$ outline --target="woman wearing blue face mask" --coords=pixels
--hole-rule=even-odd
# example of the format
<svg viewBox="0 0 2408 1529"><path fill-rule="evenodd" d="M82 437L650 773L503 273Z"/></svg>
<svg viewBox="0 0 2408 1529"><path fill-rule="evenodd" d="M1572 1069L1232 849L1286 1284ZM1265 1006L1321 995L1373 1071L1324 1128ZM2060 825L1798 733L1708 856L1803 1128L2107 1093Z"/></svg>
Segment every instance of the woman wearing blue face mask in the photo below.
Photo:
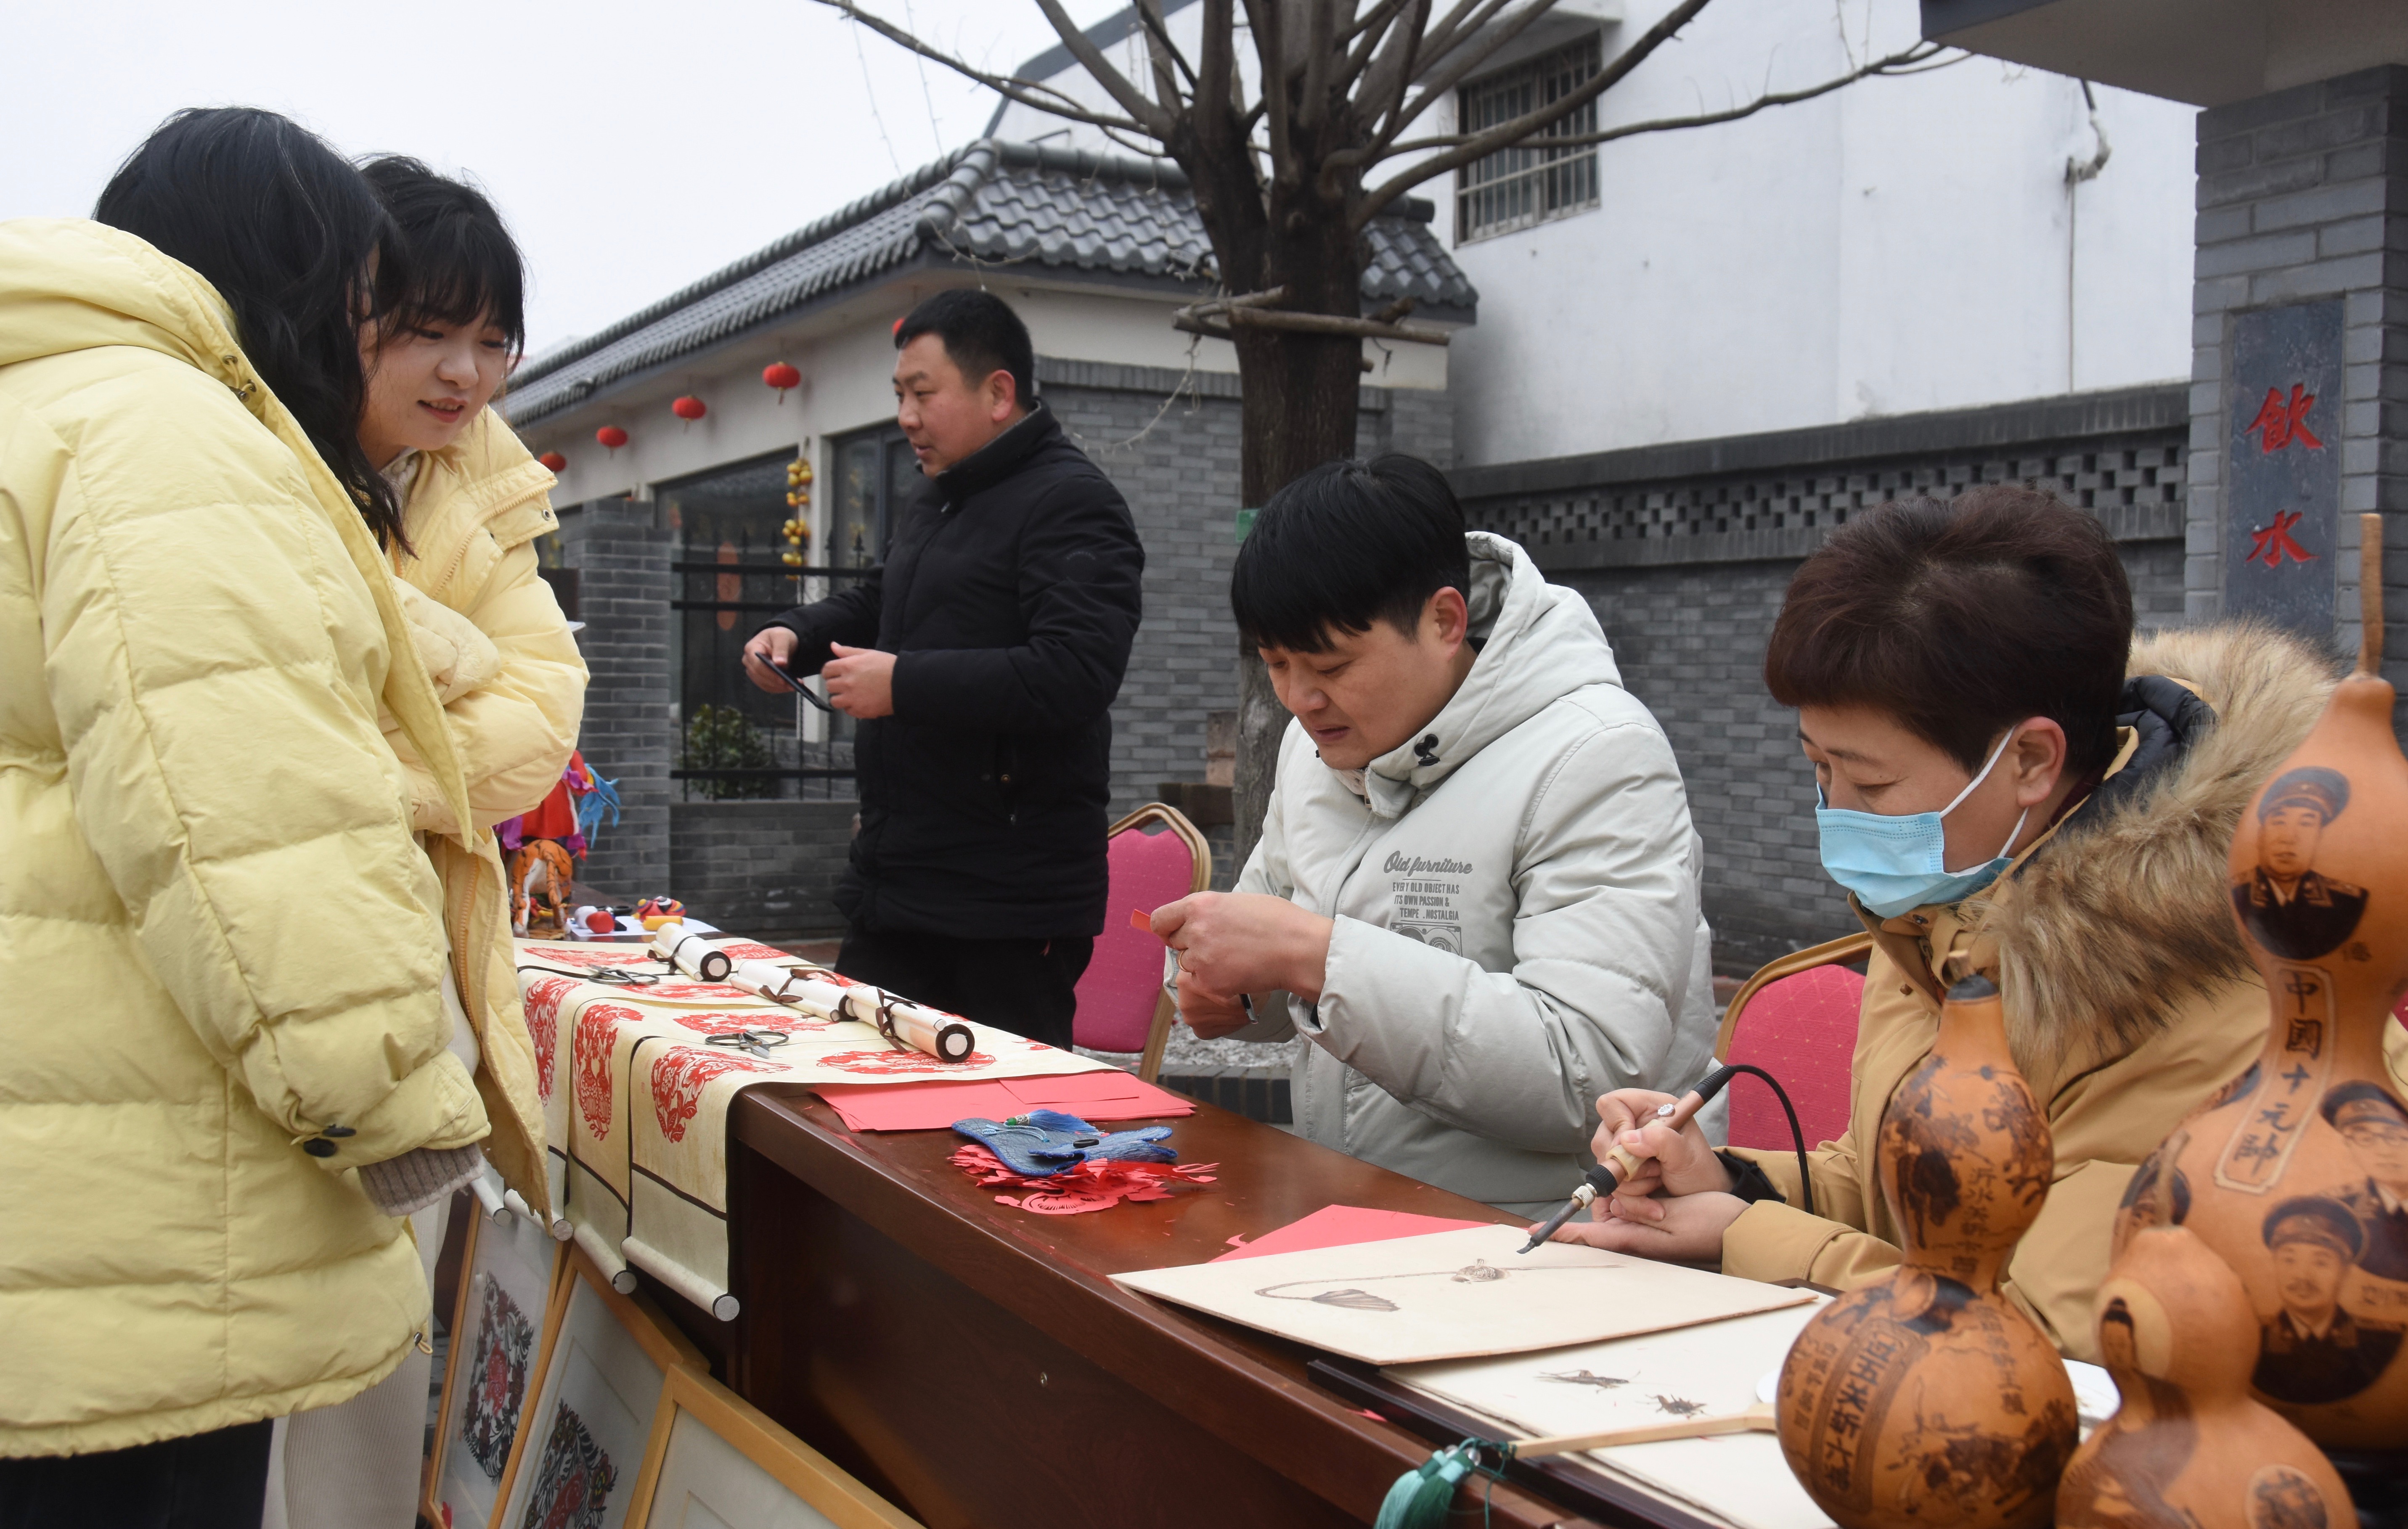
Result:
<svg viewBox="0 0 2408 1529"><path fill-rule="evenodd" d="M2009 1289L2069 1353L2092 1359L2091 1301L2108 1261L2111 1221L2138 1165L2203 1097L2248 1066L2265 1034L2267 1003L2235 930L2226 859L2242 810L2313 723L2331 685L2330 664L2297 640L2242 623L2134 637L2130 588L2114 543L2098 520L2034 491L2000 485L1943 502L1892 503L1854 519L1800 567L1768 647L1766 680L1776 700L1797 708L1799 741L1818 785L1822 860L1869 936L1870 954L1845 1133L1811 1154L1813 1209L1805 1212L1793 1152L1714 1151L1698 1132L1639 1124L1666 1096L1631 1090L1600 1098L1599 1153L1618 1140L1656 1160L1596 1222L1566 1228L1567 1237L1651 1256L1720 1261L1725 1273L1849 1288L1893 1267L1899 1240L1874 1175L1879 1117L1896 1084L1929 1052L1947 986L1977 971L2001 987L2012 1050L2050 1118L2057 1164L2046 1206L2009 1265Z"/></svg>

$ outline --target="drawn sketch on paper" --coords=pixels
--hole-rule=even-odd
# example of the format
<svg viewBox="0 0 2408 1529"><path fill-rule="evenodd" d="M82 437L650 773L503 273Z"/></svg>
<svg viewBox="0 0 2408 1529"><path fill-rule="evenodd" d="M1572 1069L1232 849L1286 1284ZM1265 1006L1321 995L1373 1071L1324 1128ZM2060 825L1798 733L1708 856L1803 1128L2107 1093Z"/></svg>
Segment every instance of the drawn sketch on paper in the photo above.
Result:
<svg viewBox="0 0 2408 1529"><path fill-rule="evenodd" d="M1114 1275L1121 1286L1369 1363L1388 1364L1534 1350L1667 1329L1808 1302L1809 1294L1571 1244L1546 1244L1523 1258L1524 1227L1493 1225L1264 1256L1229 1264L1204 1264Z"/></svg>
<svg viewBox="0 0 2408 1529"><path fill-rule="evenodd" d="M1797 1334L1817 1308L1807 1305L1670 1331L1541 1352L1393 1366L1386 1377L1533 1436L1581 1434L1655 1424L1677 1417L1719 1416L1743 1411L1758 1401L1757 1383L1781 1365ZM1751 1434L1616 1447L1580 1457L1606 1471L1698 1508L1738 1529L1829 1529L1831 1522L1795 1481L1773 1435Z"/></svg>

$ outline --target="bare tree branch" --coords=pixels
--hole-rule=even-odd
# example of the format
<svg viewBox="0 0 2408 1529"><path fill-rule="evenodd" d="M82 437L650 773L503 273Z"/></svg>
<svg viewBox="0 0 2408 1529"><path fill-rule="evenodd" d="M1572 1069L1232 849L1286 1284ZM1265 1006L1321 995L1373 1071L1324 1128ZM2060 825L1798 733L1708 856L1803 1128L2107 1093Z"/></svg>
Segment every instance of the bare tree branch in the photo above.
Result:
<svg viewBox="0 0 2408 1529"><path fill-rule="evenodd" d="M1136 0L1132 7L1145 28L1150 58L1154 64L1158 79L1163 74L1166 62L1185 77L1190 88L1194 87L1197 77L1170 36L1158 0ZM1169 93L1175 100L1177 92L1175 84ZM1162 93L1158 84L1157 90L1158 99Z"/></svg>
<svg viewBox="0 0 2408 1529"><path fill-rule="evenodd" d="M1279 13L1280 0L1244 0L1245 8L1254 36L1262 75L1261 84L1275 183L1299 185L1303 177L1294 159L1294 140L1291 133L1283 30L1283 20Z"/></svg>
<svg viewBox="0 0 2408 1529"><path fill-rule="evenodd" d="M1591 146L1644 134L1720 123L1743 119L1768 107L1808 101L1867 78L1889 78L1930 72L1961 63L1974 55L1963 53L1934 65L1928 63L1945 50L1942 45L1926 42L1869 63L1843 75L1799 91L1765 94L1744 105L1716 112L1630 123L1583 135L1543 137L1536 144L1550 149ZM1389 152L1397 155L1468 143L1473 136L1455 135L1411 140L1397 144Z"/></svg>
<svg viewBox="0 0 2408 1529"><path fill-rule="evenodd" d="M1554 0L1535 0L1529 8L1470 35L1446 55L1437 56L1426 64L1414 93L1395 114L1367 155L1365 164L1376 162L1394 139L1439 102L1446 98L1469 77L1482 68L1553 7Z"/></svg>
<svg viewBox="0 0 2408 1529"><path fill-rule="evenodd" d="M1336 7L1339 0L1305 0L1310 7L1297 125L1300 130L1315 135L1330 114L1334 91L1347 81L1331 78L1330 67L1333 62L1343 64L1347 57L1338 36Z"/></svg>
<svg viewBox="0 0 2408 1529"><path fill-rule="evenodd" d="M1040 82L996 75L980 69L861 8L853 0L816 0L898 46L938 64L1018 104L1086 125L1141 133L1151 131L1137 121L1098 113L1058 90Z"/></svg>
<svg viewBox="0 0 2408 1529"><path fill-rule="evenodd" d="M1165 141L1176 131L1172 110L1154 102L1126 79L1071 19L1058 0L1034 0L1054 29L1068 50L1094 80L1133 119L1138 129Z"/></svg>
<svg viewBox="0 0 2408 1529"><path fill-rule="evenodd" d="M1360 69L1357 98L1359 117L1377 134L1402 101L1414 73L1419 47L1428 21L1429 0L1411 0L1410 10L1382 36L1366 33L1362 46L1374 50Z"/></svg>
<svg viewBox="0 0 2408 1529"><path fill-rule="evenodd" d="M1704 8L1710 0L1683 0L1644 35L1578 88L1552 103L1469 137L1465 142L1398 172L1378 187L1368 189L1351 219L1358 231L1406 190L1523 140L1590 102L1621 80Z"/></svg>

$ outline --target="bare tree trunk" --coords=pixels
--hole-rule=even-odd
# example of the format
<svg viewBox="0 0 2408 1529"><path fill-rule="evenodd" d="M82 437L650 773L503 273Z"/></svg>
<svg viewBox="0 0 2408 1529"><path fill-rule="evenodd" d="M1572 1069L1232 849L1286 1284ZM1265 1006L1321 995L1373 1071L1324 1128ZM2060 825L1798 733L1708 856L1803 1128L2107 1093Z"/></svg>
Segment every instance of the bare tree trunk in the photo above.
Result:
<svg viewBox="0 0 2408 1529"><path fill-rule="evenodd" d="M1319 464L1354 454L1361 372L1359 339L1285 332L1240 330L1236 339L1241 386L1241 491L1245 506L1262 507L1278 490ZM1299 311L1354 314L1360 312L1361 248L1347 232L1343 207L1287 204L1275 191L1257 291L1285 285L1290 294L1284 306ZM1279 703L1258 654L1242 645L1239 656L1240 696L1234 802L1237 862L1242 867L1258 839L1289 715Z"/></svg>

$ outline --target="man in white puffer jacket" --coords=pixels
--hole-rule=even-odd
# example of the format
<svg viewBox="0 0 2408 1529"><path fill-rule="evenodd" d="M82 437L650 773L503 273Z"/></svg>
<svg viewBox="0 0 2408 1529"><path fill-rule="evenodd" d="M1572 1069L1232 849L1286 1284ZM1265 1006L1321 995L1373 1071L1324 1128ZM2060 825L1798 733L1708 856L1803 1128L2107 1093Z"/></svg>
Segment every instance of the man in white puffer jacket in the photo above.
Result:
<svg viewBox="0 0 2408 1529"><path fill-rule="evenodd" d="M1180 1016L1200 1035L1268 1041L1304 1035L1293 1087L1299 1134L1328 1147L1498 1207L1539 1216L1556 1207L1585 1171L1598 1096L1628 1086L1684 1092L1713 1065L1710 932L1698 910L1702 854L1670 741L1645 707L1622 688L1609 642L1577 593L1546 583L1519 546L1491 534L1463 532L1460 507L1438 470L1409 456L1325 464L1273 496L1242 546L1231 590L1240 631L1261 650L1292 722L1284 737L1261 838L1231 894L1199 893L1156 912L1152 926L1177 951Z"/></svg>

